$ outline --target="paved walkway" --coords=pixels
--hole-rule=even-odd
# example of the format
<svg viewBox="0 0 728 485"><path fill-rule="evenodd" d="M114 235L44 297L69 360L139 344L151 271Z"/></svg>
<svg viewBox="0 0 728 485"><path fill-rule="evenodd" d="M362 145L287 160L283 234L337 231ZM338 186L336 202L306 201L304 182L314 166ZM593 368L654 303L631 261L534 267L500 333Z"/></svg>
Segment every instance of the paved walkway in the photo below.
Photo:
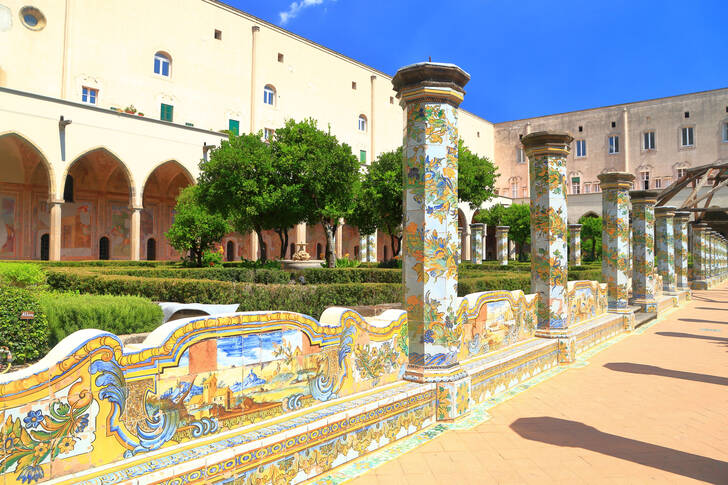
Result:
<svg viewBox="0 0 728 485"><path fill-rule="evenodd" d="M631 335L588 359L588 365L573 367L488 410L491 419L468 430L448 430L436 438L348 483L352 485L378 484L426 484L556 483L561 484L728 483L728 287L716 290L695 292L693 300L680 309L674 310L640 334Z"/></svg>

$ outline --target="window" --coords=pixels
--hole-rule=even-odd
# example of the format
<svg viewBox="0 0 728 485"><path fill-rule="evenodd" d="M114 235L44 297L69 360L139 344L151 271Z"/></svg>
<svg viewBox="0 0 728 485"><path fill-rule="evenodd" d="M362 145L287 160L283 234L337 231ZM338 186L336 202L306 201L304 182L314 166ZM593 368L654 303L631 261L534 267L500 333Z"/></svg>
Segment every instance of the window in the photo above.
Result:
<svg viewBox="0 0 728 485"><path fill-rule="evenodd" d="M154 73L162 76L169 77L170 75L171 60L169 56L161 52L157 52L154 57Z"/></svg>
<svg viewBox="0 0 728 485"><path fill-rule="evenodd" d="M684 177L686 174L686 168L678 168L677 171L677 177L680 178Z"/></svg>
<svg viewBox="0 0 728 485"><path fill-rule="evenodd" d="M277 59L279 63L283 63L284 61L284 54L280 53L277 54Z"/></svg>
<svg viewBox="0 0 728 485"><path fill-rule="evenodd" d="M616 122L612 121L611 124L611 128L615 128L616 126Z"/></svg>
<svg viewBox="0 0 728 485"><path fill-rule="evenodd" d="M269 86L265 86L264 91L264 103L272 106L273 105L275 104L275 90L273 87Z"/></svg>
<svg viewBox="0 0 728 485"><path fill-rule="evenodd" d="M619 153L619 136L615 135L609 137L609 154L614 154Z"/></svg>
<svg viewBox="0 0 728 485"><path fill-rule="evenodd" d="M351 84L352 89L355 90L357 89L357 83L353 81Z"/></svg>
<svg viewBox="0 0 728 485"><path fill-rule="evenodd" d="M367 128L367 120L365 116L364 115L360 115L358 119L358 127L359 131L361 131L365 132Z"/></svg>
<svg viewBox="0 0 728 485"><path fill-rule="evenodd" d="M31 30L37 31L41 30L45 27L46 23L46 19L41 11L34 7L28 6L24 6L20 11L20 17L22 22L25 27Z"/></svg>
<svg viewBox="0 0 728 485"><path fill-rule="evenodd" d="M389 101L390 99L390 104L394 104L394 97L390 96ZM728 109L727 110L728 112Z"/></svg>
<svg viewBox="0 0 728 485"><path fill-rule="evenodd" d="M722 141L724 142L728 142L728 122L723 122L722 127Z"/></svg>
<svg viewBox="0 0 728 485"><path fill-rule="evenodd" d="M523 198L528 198L529 196L528 189L527 187L523 187L522 190L523 194Z"/></svg>
<svg viewBox="0 0 728 485"><path fill-rule="evenodd" d="M649 171L644 171L640 172L640 177L642 181L643 189L644 190L649 190L650 186L650 175Z"/></svg>
<svg viewBox="0 0 728 485"><path fill-rule="evenodd" d="M594 182L593 185L593 192L595 193L599 193L600 191L600 182Z"/></svg>
<svg viewBox="0 0 728 485"><path fill-rule="evenodd" d="M165 121L172 122L173 120L173 106L171 105L166 104L162 103L161 106L160 120Z"/></svg>
<svg viewBox="0 0 728 485"><path fill-rule="evenodd" d="M239 134L239 128L240 124L239 120L229 119L229 125L228 130L234 134L236 136L240 135Z"/></svg>
<svg viewBox="0 0 728 485"><path fill-rule="evenodd" d="M580 194L580 178L578 177L572 177L571 181L572 189L572 194Z"/></svg>
<svg viewBox="0 0 728 485"><path fill-rule="evenodd" d="M275 131L275 130L267 128L264 128L263 139L266 141L270 140L272 137Z"/></svg>
<svg viewBox="0 0 728 485"><path fill-rule="evenodd" d="M694 146L694 138L693 127L683 127L681 130L681 145L685 147Z"/></svg>
<svg viewBox="0 0 728 485"><path fill-rule="evenodd" d="M587 152L586 151L586 140L582 139L576 141L576 145L577 149L576 154L577 157L586 157Z"/></svg>
<svg viewBox="0 0 728 485"><path fill-rule="evenodd" d="M91 88L84 86L82 89L82 102L89 104L97 104L98 89Z"/></svg>
<svg viewBox="0 0 728 485"><path fill-rule="evenodd" d="M653 131L648 131L643 133L643 149L646 150L654 150L655 148L655 132Z"/></svg>
<svg viewBox="0 0 728 485"><path fill-rule="evenodd" d="M523 149L519 147L517 147L516 151L517 159L517 163L521 163L521 164L526 162L525 158L525 154Z"/></svg>
<svg viewBox="0 0 728 485"><path fill-rule="evenodd" d="M578 126L578 130L579 132L583 132L583 126L579 125L581 126Z"/></svg>
<svg viewBox="0 0 728 485"><path fill-rule="evenodd" d="M511 198L515 198L514 199L518 197L518 186L517 182L515 182L511 184Z"/></svg>
<svg viewBox="0 0 728 485"><path fill-rule="evenodd" d="M684 118L686 118L686 119L690 117L690 115L689 111L685 111L687 112L684 112Z"/></svg>
<svg viewBox="0 0 728 485"><path fill-rule="evenodd" d="M584 186L584 191L583 193L587 194L591 192L591 184L589 183L585 183Z"/></svg>
<svg viewBox="0 0 728 485"><path fill-rule="evenodd" d="M219 30L215 29L214 32L214 38L217 40L221 40L222 38L222 32Z"/></svg>
<svg viewBox="0 0 728 485"><path fill-rule="evenodd" d="M360 150L360 163L366 163L366 151L364 150Z"/></svg>
<svg viewBox="0 0 728 485"><path fill-rule="evenodd" d="M659 178L655 178L654 181L654 188L657 189L662 188L662 180Z"/></svg>
<svg viewBox="0 0 728 485"><path fill-rule="evenodd" d="M668 177L663 177L663 184L665 187L669 186L672 182L672 177Z"/></svg>

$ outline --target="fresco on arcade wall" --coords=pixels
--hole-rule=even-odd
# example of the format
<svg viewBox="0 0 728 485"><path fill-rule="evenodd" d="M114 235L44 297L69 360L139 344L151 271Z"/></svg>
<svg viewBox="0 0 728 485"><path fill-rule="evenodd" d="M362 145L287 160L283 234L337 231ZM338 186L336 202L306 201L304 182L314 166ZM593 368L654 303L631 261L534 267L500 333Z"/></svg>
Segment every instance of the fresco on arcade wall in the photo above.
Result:
<svg viewBox="0 0 728 485"><path fill-rule="evenodd" d="M8 195L3 195L0 198L0 255L5 256L15 256L16 242L15 211L16 209L16 198Z"/></svg>
<svg viewBox="0 0 728 485"><path fill-rule="evenodd" d="M145 208L141 211L140 218L140 232L142 237L149 236L154 234L154 230L155 214L158 208L155 206L150 206Z"/></svg>
<svg viewBox="0 0 728 485"><path fill-rule="evenodd" d="M127 204L115 203L110 203L110 216L111 226L109 230L111 250L111 259L128 259L130 255L130 242L131 214Z"/></svg>
<svg viewBox="0 0 728 485"><path fill-rule="evenodd" d="M92 225L95 215L95 203L88 201L77 201L79 202L67 203L62 204L62 254L65 257L80 258L92 258Z"/></svg>

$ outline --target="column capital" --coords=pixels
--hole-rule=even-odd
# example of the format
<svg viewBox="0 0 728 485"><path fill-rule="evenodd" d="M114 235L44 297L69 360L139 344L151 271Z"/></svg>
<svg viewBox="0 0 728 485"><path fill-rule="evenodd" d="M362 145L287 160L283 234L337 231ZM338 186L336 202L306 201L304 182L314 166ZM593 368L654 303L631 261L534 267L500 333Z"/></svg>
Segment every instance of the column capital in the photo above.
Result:
<svg viewBox="0 0 728 485"><path fill-rule="evenodd" d="M629 192L629 193L632 204L656 204L657 198L659 192L655 190L633 190Z"/></svg>
<svg viewBox="0 0 728 485"><path fill-rule="evenodd" d="M565 156L569 154L570 150L570 144L574 139L568 132L562 131L541 131L527 134L523 137L521 141L528 157L544 155L556 155Z"/></svg>
<svg viewBox="0 0 728 485"><path fill-rule="evenodd" d="M691 222L692 228L693 226L693 231L704 231L708 228L707 224L700 222Z"/></svg>
<svg viewBox="0 0 728 485"><path fill-rule="evenodd" d="M485 226L484 225L483 223L471 223L469 227L477 229Z"/></svg>
<svg viewBox="0 0 728 485"><path fill-rule="evenodd" d="M582 224L568 224L568 229L574 231L581 230L582 226Z"/></svg>
<svg viewBox="0 0 728 485"><path fill-rule="evenodd" d="M672 206L660 206L655 208L655 218L670 217L674 217L675 215L676 207Z"/></svg>
<svg viewBox="0 0 728 485"><path fill-rule="evenodd" d="M676 211L674 214L674 218L676 222L688 222L691 215L691 213L686 211Z"/></svg>
<svg viewBox="0 0 728 485"><path fill-rule="evenodd" d="M496 231L503 232L508 231L510 227L511 226L496 226Z"/></svg>
<svg viewBox="0 0 728 485"><path fill-rule="evenodd" d="M464 87L470 79L469 74L456 65L447 63L422 62L406 66L399 69L392 80L393 89L397 91L397 95L405 105L419 101L438 102L445 102L457 108L462 101L465 93Z"/></svg>
<svg viewBox="0 0 728 485"><path fill-rule="evenodd" d="M65 203L65 201L61 199L56 199L54 200L52 199L47 202L52 206L61 205Z"/></svg>
<svg viewBox="0 0 728 485"><path fill-rule="evenodd" d="M602 190L607 189L630 189L635 178L633 174L625 172L610 172L601 174L596 177L600 180L600 185Z"/></svg>

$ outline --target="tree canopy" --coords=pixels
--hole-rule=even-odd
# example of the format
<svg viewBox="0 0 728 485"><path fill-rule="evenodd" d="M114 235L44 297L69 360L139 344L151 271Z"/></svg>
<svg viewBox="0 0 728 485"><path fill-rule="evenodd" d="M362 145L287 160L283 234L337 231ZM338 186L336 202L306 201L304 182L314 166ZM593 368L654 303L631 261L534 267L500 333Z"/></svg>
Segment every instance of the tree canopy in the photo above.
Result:
<svg viewBox="0 0 728 485"><path fill-rule="evenodd" d="M198 200L199 192L199 186L189 186L180 193L175 208L175 216L173 224L165 235L170 244L174 249L183 254L188 254L197 266L201 266L203 254L219 241L230 231L230 227L225 218L220 214L211 212Z"/></svg>
<svg viewBox="0 0 728 485"><path fill-rule="evenodd" d="M516 243L516 247L520 260L526 259L526 255L524 251L525 244L530 243L530 206L527 204L513 204L509 206L505 206L498 204L487 209L481 210L474 218L474 222L483 223L490 226L509 226L508 238Z"/></svg>
<svg viewBox="0 0 728 485"><path fill-rule="evenodd" d="M582 225L581 233L582 243L583 259L590 261L594 261L601 256L602 219L601 217L585 215L579 219L578 223Z"/></svg>
<svg viewBox="0 0 728 485"><path fill-rule="evenodd" d="M329 267L335 267L334 236L340 219L349 217L354 209L355 197L359 190L359 163L347 144L339 142L335 136L318 129L316 121L312 119L307 119L301 122L288 121L283 128L277 129L272 147L274 159L288 170L292 170L298 183L299 203L308 224L322 223L327 239L326 258Z"/></svg>
<svg viewBox="0 0 728 485"><path fill-rule="evenodd" d="M468 202L472 209L477 209L482 203L491 199L495 194L494 186L498 175L495 165L486 157L481 157L470 151L461 138L458 145L458 196L461 201Z"/></svg>

